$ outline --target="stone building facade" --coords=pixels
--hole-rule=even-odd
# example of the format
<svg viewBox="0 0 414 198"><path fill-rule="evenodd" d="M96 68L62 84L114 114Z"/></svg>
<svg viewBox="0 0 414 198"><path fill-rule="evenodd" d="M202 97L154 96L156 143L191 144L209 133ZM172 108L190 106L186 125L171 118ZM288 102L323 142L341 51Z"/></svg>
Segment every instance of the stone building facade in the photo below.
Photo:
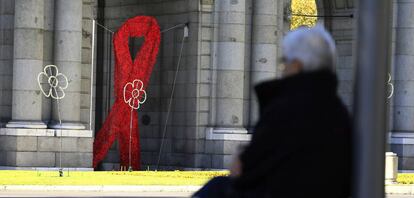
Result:
<svg viewBox="0 0 414 198"><path fill-rule="evenodd" d="M1 73L0 112L0 166L13 167L56 167L60 165L60 159L64 167L91 168L93 132L89 126L90 92L88 87L90 82L90 56L91 46L90 33L83 31L91 28L93 1L76 0L72 1L58 0L1 0L0 4L1 12L0 33L0 68ZM69 76L70 86L65 90L66 94L65 98L59 101L62 121L62 125L57 124L58 116L58 109L55 102L48 99L42 95L37 83L37 74L41 72L43 67L49 64L59 65L59 71ZM62 135L62 141L57 137ZM62 146L62 152L58 152Z"/></svg>
<svg viewBox="0 0 414 198"><path fill-rule="evenodd" d="M181 59L180 52L184 28L176 28L162 33L160 51L147 91L148 100L139 111L142 165L144 169L153 169L159 164L161 169L220 169L228 167L237 148L250 140L252 129L257 119L257 103L253 90L254 85L264 80L281 77L277 59L280 55L280 40L289 29L290 1L266 0L66 0L0 0L0 167L57 167L59 163L60 134L62 133L62 167L91 168L93 136L100 128L114 100L113 87L114 62L111 31L116 31L126 19L139 15L147 15L156 17L163 31L178 24L188 23L189 35L184 41ZM395 90L390 102L390 149L400 156L400 169L409 170L414 169L414 121L414 97L414 72L414 0L394 0L392 23L393 64L390 72ZM319 19L333 35L338 49L338 56L336 68L339 80L339 94L351 112L354 86L354 50L356 11L353 0L317 0L318 15L327 16ZM35 81L38 74L46 64L56 64L69 78L70 84L65 98L61 100L62 126L56 124L58 113L56 102L42 96ZM116 142L99 169L111 170L118 169L119 159ZM105 26L107 30L97 26L95 54L92 58L92 19ZM131 52L135 53L143 40L135 39L130 41ZM179 58L181 63L174 81ZM90 69L94 59L94 70ZM161 143L163 149L159 156ZM174 93L171 101L173 86Z"/></svg>

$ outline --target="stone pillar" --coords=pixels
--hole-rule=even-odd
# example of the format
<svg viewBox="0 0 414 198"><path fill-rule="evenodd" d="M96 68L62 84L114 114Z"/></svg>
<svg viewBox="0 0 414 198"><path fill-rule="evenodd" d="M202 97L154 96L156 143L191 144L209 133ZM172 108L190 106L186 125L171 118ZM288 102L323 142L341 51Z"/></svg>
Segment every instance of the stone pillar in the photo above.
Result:
<svg viewBox="0 0 414 198"><path fill-rule="evenodd" d="M252 39L251 74L251 86L250 117L250 126L253 126L257 122L259 113L258 110L258 104L256 94L254 91L254 86L261 82L276 78L277 66L278 48L277 44L278 40L278 18L277 13L279 4L277 0L255 0L253 3L253 10Z"/></svg>
<svg viewBox="0 0 414 198"><path fill-rule="evenodd" d="M397 0L397 13L395 39L396 39L395 60L395 89L393 101L393 132L414 132L414 77L413 73L414 55L414 21L413 17L414 9L414 0Z"/></svg>
<svg viewBox="0 0 414 198"><path fill-rule="evenodd" d="M214 132L237 133L246 133L246 131L243 127L243 94L244 90L245 42L245 37L246 9L245 0L239 0L237 1L216 1L217 5L216 5L218 17L219 27L218 25L217 46L216 63L217 67L216 96L216 111Z"/></svg>
<svg viewBox="0 0 414 198"><path fill-rule="evenodd" d="M46 124L42 120L42 104L43 96L40 91L37 82L37 74L43 69L43 39L44 17L44 0L15 0L15 6L14 29L14 45L13 68L12 115L12 120L5 126L9 128L46 128Z"/></svg>
<svg viewBox="0 0 414 198"><path fill-rule="evenodd" d="M65 91L66 97L60 100L59 99L60 117L62 120L62 128L69 129L85 129L85 126L81 124L80 119L81 74L82 24L82 0L55 0L55 27L54 50L54 60L59 69L59 71L67 76L69 81L69 86ZM53 118L54 122L49 126L52 128L60 128L58 121L58 113L57 102L53 101Z"/></svg>
<svg viewBox="0 0 414 198"><path fill-rule="evenodd" d="M283 7L281 11L283 12L278 16L282 16L283 18L282 27L283 25L283 33L281 34L286 34L289 30L290 32L291 22L291 17L292 19L291 12L291 0L284 0L279 3L283 4L281 6ZM321 19L317 19L323 21L324 20L322 17Z"/></svg>
<svg viewBox="0 0 414 198"><path fill-rule="evenodd" d="M0 3L0 18L3 20L0 24L0 78L1 82L0 91L0 128L4 127L11 118L11 109L12 101L10 96L12 95L12 78L13 56L13 44L14 12L14 0L2 0Z"/></svg>
<svg viewBox="0 0 414 198"><path fill-rule="evenodd" d="M54 26L54 0L44 0L44 15L43 48L43 66L53 64L53 51L54 35L53 37L54 31L53 32ZM51 101L52 102L50 98L43 98L43 102L42 107L43 107L42 116L42 120L46 122L49 122L51 118L52 105Z"/></svg>

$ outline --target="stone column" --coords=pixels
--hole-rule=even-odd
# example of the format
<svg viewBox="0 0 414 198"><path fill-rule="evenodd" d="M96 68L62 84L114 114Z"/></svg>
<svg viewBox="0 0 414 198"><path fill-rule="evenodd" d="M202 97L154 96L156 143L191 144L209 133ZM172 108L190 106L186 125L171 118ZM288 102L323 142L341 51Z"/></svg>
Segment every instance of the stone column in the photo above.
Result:
<svg viewBox="0 0 414 198"><path fill-rule="evenodd" d="M279 3L283 4L281 5L283 8L281 10L282 13L278 16L282 16L283 19L282 20L283 31L282 34L286 34L289 30L290 32L291 20L292 16L291 15L291 0L284 0ZM323 21L324 19L322 18L320 19L317 20Z"/></svg>
<svg viewBox="0 0 414 198"><path fill-rule="evenodd" d="M55 22L54 55L54 62L58 67L60 72L66 75L69 81L69 86L65 91L66 97L60 100L59 99L60 117L62 120L62 128L69 129L85 129L85 126L81 124L80 119L81 70L82 28L82 0L55 0ZM58 122L58 113L57 102L53 101L53 118L54 122L49 126L52 128L61 128Z"/></svg>
<svg viewBox="0 0 414 198"><path fill-rule="evenodd" d="M217 5L218 23L217 50L216 59L217 57L216 96L216 111L214 132L239 133L245 133L246 131L243 127L243 94L244 90L245 42L245 37L246 9L245 0L238 0L234 1L216 1Z"/></svg>
<svg viewBox="0 0 414 198"><path fill-rule="evenodd" d="M259 83L276 77L277 67L278 48L277 44L278 38L278 18L277 14L278 8L278 0L255 0L253 3L252 46L251 73L251 86L250 117L250 126L253 126L257 122L259 113L258 110L258 104L256 94L253 90L255 85Z"/></svg>
<svg viewBox="0 0 414 198"><path fill-rule="evenodd" d="M392 132L414 132L414 72L413 66L414 62L414 21L413 17L414 9L414 0L397 0L397 13L395 39L396 39L395 58L395 89L393 101L393 123Z"/></svg>
<svg viewBox="0 0 414 198"><path fill-rule="evenodd" d="M15 0L15 6L14 29L14 46L13 69L12 113L12 120L5 126L9 128L46 128L46 124L42 120L42 103L43 97L39 89L37 82L37 74L42 71L43 65L43 38L44 16L44 0Z"/></svg>
<svg viewBox="0 0 414 198"><path fill-rule="evenodd" d="M54 35L53 37L54 31L53 32L54 24L54 0L44 0L44 21L43 42L43 66L53 64L53 51ZM51 118L52 104L52 100L49 98L43 98L43 103L42 120L49 122Z"/></svg>

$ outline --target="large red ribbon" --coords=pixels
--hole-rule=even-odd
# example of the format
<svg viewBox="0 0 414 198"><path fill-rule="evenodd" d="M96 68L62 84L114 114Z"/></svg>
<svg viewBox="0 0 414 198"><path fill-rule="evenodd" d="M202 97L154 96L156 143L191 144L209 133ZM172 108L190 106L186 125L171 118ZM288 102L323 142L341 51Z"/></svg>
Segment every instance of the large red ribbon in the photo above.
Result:
<svg viewBox="0 0 414 198"><path fill-rule="evenodd" d="M94 141L93 158L93 167L96 168L99 163L103 160L116 138L119 144L121 166L129 166L129 147L130 117L131 107L123 101L123 89L127 82L132 82L136 79L140 79L144 84L144 89L146 88L158 53L160 41L160 28L155 18L147 16L137 16L126 21L115 34L113 38L115 58L114 84L116 100L103 126L97 134ZM140 150L137 111L133 111L132 130L131 163L133 170L140 170ZM130 54L128 42L130 37L144 37L144 41L140 50L133 62Z"/></svg>

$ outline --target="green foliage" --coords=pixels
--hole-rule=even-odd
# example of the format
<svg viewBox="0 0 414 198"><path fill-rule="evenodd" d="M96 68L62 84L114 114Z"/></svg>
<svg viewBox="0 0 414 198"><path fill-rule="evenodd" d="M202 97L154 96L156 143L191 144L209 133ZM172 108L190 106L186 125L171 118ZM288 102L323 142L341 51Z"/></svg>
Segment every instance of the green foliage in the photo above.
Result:
<svg viewBox="0 0 414 198"><path fill-rule="evenodd" d="M316 16L317 14L317 10L315 0L292 0L291 3L291 10L292 14L291 23L291 29L295 29L301 26L308 26L310 27L315 25L317 20L317 18L316 17L302 16L294 16L297 15L305 15Z"/></svg>

